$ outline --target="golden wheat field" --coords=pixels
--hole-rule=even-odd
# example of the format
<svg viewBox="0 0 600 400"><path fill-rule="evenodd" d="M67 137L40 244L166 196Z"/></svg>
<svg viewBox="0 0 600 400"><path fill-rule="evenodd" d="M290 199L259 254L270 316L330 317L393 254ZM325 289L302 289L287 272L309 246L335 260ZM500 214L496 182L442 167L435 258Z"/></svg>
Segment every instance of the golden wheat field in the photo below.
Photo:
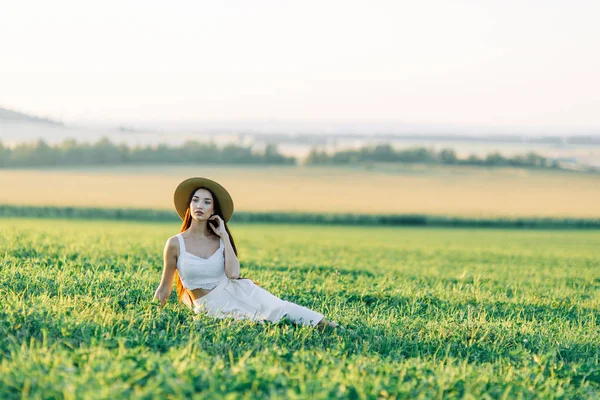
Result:
<svg viewBox="0 0 600 400"><path fill-rule="evenodd" d="M13 204L43 206L125 207L155 209L172 209L172 192L180 181L191 176L205 176L219 181L232 193L237 211L284 211L384 214L420 213L424 214L481 217L600 217L600 175L560 171L548 171L501 168L490 169L465 167L398 165L372 165L368 167L317 167L295 166L208 167L195 165L191 166L105 167L70 169L26 170L0 170L0 204Z"/></svg>

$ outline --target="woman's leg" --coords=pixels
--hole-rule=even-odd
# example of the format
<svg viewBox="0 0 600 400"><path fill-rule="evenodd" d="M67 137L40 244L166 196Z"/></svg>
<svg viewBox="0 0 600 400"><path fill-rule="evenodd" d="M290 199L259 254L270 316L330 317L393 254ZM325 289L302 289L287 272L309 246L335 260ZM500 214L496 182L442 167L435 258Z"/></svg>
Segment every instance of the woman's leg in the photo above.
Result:
<svg viewBox="0 0 600 400"><path fill-rule="evenodd" d="M324 319L324 315L315 311L311 310L307 308L285 300L281 300L284 314L293 322L299 324L315 326Z"/></svg>
<svg viewBox="0 0 600 400"><path fill-rule="evenodd" d="M232 281L233 286L227 286L226 291L230 292L230 295L237 298L242 302L247 303L256 309L256 314L266 320L273 322L277 322L285 316L293 322L299 324L324 327L322 326L337 327L337 324L324 318L324 315L308 308L288 301L283 300L247 279Z"/></svg>

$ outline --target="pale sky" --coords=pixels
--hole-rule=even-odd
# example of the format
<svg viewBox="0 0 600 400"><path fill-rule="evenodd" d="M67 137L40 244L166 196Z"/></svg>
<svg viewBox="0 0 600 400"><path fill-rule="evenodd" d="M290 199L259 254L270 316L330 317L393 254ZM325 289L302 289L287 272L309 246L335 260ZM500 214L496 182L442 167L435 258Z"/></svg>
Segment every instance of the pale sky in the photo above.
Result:
<svg viewBox="0 0 600 400"><path fill-rule="evenodd" d="M361 1L263 1L60 1L0 0L0 106L68 122L95 121L126 123L265 120L351 123L391 122L434 125L464 125L562 129L600 128L600 1L519 0Z"/></svg>

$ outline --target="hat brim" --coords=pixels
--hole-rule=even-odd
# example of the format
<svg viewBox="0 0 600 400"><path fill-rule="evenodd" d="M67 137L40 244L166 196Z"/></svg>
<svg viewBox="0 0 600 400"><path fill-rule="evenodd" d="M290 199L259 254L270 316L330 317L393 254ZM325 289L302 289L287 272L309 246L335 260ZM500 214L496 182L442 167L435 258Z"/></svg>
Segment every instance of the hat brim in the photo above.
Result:
<svg viewBox="0 0 600 400"><path fill-rule="evenodd" d="M183 220L189 206L189 202L192 195L199 187L207 187L214 195L219 203L223 218L227 223L233 214L234 207L232 197L225 188L216 182L207 178L197 177L193 177L182 181L177 187L174 193L174 204L177 212L181 219Z"/></svg>

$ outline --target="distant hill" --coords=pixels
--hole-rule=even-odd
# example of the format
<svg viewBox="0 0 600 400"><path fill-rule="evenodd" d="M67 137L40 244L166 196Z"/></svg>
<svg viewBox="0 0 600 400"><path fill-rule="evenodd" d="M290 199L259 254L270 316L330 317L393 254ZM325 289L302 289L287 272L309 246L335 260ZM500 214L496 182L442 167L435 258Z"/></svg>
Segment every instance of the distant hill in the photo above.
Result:
<svg viewBox="0 0 600 400"><path fill-rule="evenodd" d="M0 107L0 122L10 121L13 122L26 122L59 126L65 125L61 122L29 115L15 111Z"/></svg>

